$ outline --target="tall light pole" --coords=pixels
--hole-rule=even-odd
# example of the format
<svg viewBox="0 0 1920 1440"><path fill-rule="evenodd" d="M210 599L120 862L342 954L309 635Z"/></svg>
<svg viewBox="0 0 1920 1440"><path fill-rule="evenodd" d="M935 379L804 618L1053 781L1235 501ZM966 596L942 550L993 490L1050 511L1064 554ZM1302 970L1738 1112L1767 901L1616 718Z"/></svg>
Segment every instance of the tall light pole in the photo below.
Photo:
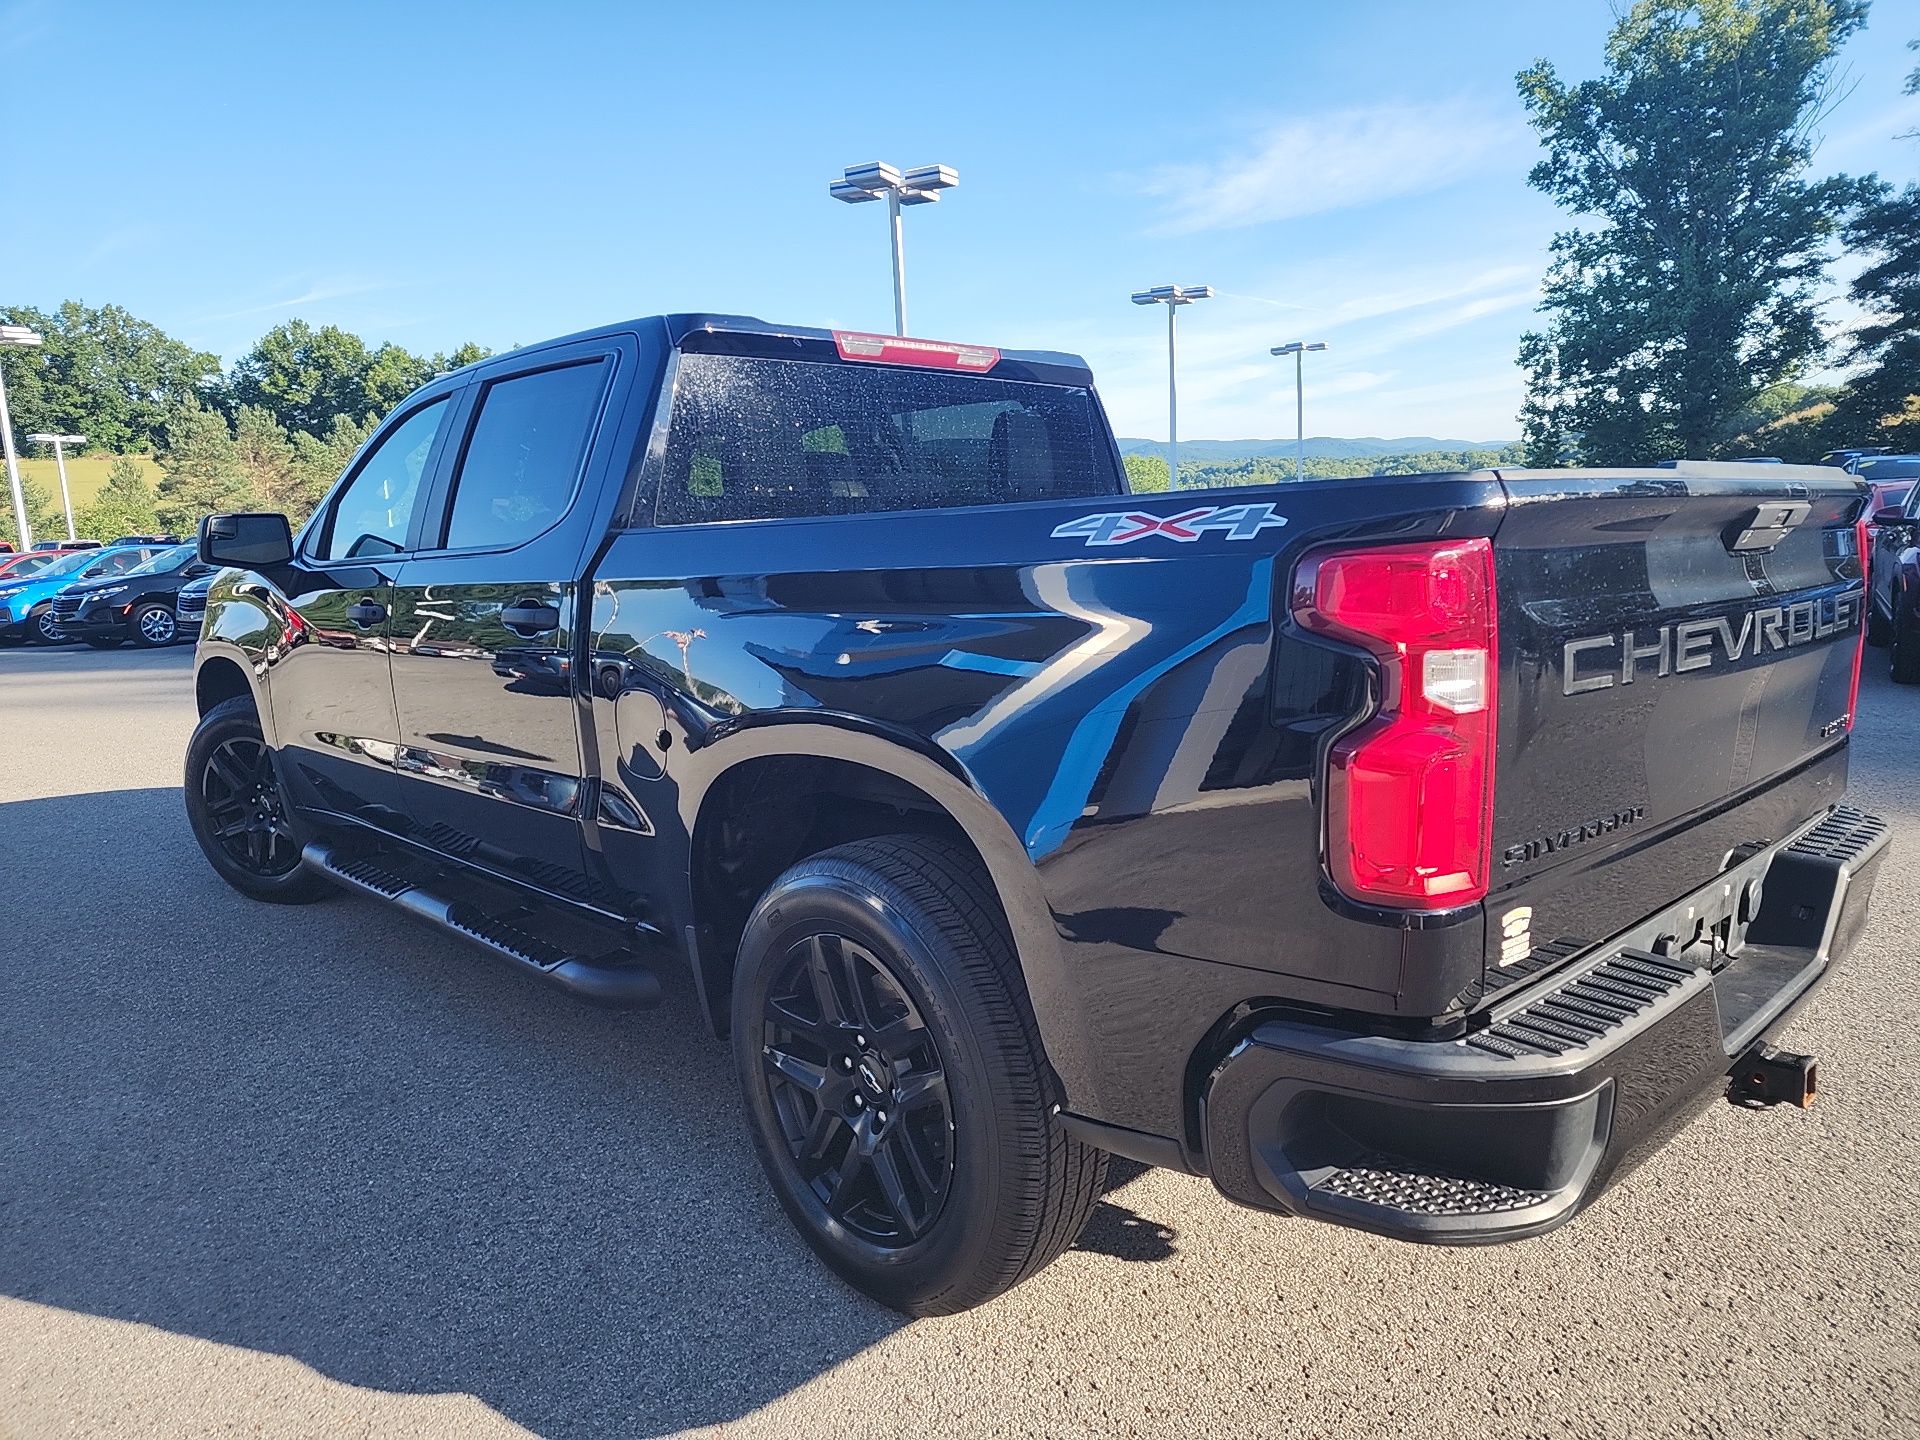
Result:
<svg viewBox="0 0 1920 1440"><path fill-rule="evenodd" d="M67 474L64 464L64 446L71 445L77 446L86 444L86 437L77 435L32 434L26 437L29 443L53 446L60 482L62 502L69 542L74 541L76 537Z"/></svg>
<svg viewBox="0 0 1920 1440"><path fill-rule="evenodd" d="M23 553L32 549L32 537L11 429L11 421L5 394L4 375L0 372L0 442L4 447L4 455L10 483L20 549ZM26 326L0 323L0 347L28 348L42 346L43 336Z"/></svg>
<svg viewBox="0 0 1920 1440"><path fill-rule="evenodd" d="M1296 479L1304 479L1304 418L1303 395L1303 357L1306 352L1324 351L1329 347L1323 342L1292 342L1280 347L1274 347L1270 353L1276 356L1293 355L1296 359L1297 464Z"/></svg>
<svg viewBox="0 0 1920 1440"><path fill-rule="evenodd" d="M929 165L903 171L883 162L877 161L845 168L843 179L830 182L829 194L847 203L861 203L885 198L888 202L892 250L896 335L907 335L901 206L938 202L941 191L958 185L957 171L944 165Z"/></svg>
<svg viewBox="0 0 1920 1440"><path fill-rule="evenodd" d="M1210 286L1163 285L1132 294L1131 299L1137 305L1166 304L1168 319L1169 395L1169 436L1168 445L1169 489L1180 489L1177 466L1177 334L1176 319L1178 308L1200 299L1212 298L1214 292Z"/></svg>

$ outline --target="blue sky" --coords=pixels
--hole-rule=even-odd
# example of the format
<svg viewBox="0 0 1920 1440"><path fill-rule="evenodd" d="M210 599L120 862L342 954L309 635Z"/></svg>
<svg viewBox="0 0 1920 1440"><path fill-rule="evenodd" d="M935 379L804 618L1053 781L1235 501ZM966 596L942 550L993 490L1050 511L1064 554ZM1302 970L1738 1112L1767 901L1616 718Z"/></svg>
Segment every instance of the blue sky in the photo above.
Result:
<svg viewBox="0 0 1920 1440"><path fill-rule="evenodd" d="M1614 10L1607 0L1217 4L528 4L124 5L29 0L0 6L0 124L11 205L0 235L0 301L118 303L231 362L267 327L295 315L430 352L473 338L498 348L639 314L696 308L879 331L892 325L884 207L835 204L825 186L845 165L871 159L956 166L961 187L906 216L910 328L919 335L1081 351L1091 360L1120 433L1165 436L1164 312L1131 306L1128 292L1158 283L1212 283L1222 294L1182 312L1182 435L1226 439L1292 434L1292 374L1267 349L1300 337L1331 344L1309 367L1307 429L1316 434L1504 439L1518 434L1517 336L1527 327L1556 212L1524 183L1538 150L1514 92L1514 73L1544 55L1571 79L1594 73ZM1819 166L1906 181L1920 164L1920 100L1901 96L1920 0L1876 0L1869 27L1844 55L1849 93L1826 120Z"/></svg>

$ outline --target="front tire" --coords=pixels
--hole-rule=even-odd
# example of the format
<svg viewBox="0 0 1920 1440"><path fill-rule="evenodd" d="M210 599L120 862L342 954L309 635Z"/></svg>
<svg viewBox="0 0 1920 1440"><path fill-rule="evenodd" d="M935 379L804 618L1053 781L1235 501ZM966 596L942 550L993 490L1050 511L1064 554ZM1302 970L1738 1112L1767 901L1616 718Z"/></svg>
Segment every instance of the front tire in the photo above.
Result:
<svg viewBox="0 0 1920 1440"><path fill-rule="evenodd" d="M29 619L28 625L34 642L42 645L55 646L68 643L68 638L53 620L50 602L34 612Z"/></svg>
<svg viewBox="0 0 1920 1440"><path fill-rule="evenodd" d="M812 1248L849 1283L882 1303L911 1315L951 1314L981 1304L1036 1273L1074 1243L1103 1190L1108 1156L1068 1135L1058 1120L1059 1088L1046 1062L1003 914L976 860L954 844L921 836L895 836L844 845L800 861L777 880L750 916L740 947L731 1009L734 1057L757 1150L782 1206Z"/></svg>
<svg viewBox="0 0 1920 1440"><path fill-rule="evenodd" d="M215 706L202 717L187 747L184 782L187 813L193 833L216 872L237 890L257 900L285 904L311 903L333 892L330 882L301 865L302 843L280 785L251 697L237 696Z"/></svg>
<svg viewBox="0 0 1920 1440"><path fill-rule="evenodd" d="M179 626L172 607L160 602L150 602L139 609L131 618L131 633L135 644L142 648L158 648L172 645L179 637Z"/></svg>

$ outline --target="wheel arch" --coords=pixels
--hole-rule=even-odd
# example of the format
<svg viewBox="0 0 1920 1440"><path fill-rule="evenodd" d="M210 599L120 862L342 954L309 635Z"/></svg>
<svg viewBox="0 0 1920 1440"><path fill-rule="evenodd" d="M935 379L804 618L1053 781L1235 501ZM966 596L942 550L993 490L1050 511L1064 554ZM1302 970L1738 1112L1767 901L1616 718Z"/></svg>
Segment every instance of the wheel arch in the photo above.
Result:
<svg viewBox="0 0 1920 1440"><path fill-rule="evenodd" d="M267 721L267 708L256 691L248 667L230 655L215 653L201 655L196 666L195 679L195 697L198 716L203 716L215 706L238 696L247 696L253 698L264 728Z"/></svg>
<svg viewBox="0 0 1920 1440"><path fill-rule="evenodd" d="M741 728L686 756L679 775L689 850L695 977L716 1033L724 1033L735 948L752 900L789 864L833 845L887 833L939 833L966 847L979 862L1005 915L1047 1055L1076 1110L1098 1112L1099 1104L1076 987L1070 984L1053 919L1034 866L1006 818L950 755L933 756L873 730L800 719ZM743 857L726 832L750 826L760 852Z"/></svg>

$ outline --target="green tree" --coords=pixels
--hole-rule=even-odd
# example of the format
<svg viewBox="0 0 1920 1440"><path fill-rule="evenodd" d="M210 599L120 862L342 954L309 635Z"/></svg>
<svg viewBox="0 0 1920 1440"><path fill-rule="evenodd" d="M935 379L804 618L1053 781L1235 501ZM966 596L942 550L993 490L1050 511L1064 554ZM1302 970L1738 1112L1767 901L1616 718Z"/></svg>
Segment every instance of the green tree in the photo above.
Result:
<svg viewBox="0 0 1920 1440"><path fill-rule="evenodd" d="M1638 0L1609 34L1602 77L1567 87L1545 59L1520 74L1518 86L1547 152L1528 179L1567 210L1601 222L1555 235L1542 305L1547 327L1523 337L1519 361L1529 374L1522 419L1531 463L1644 463L1662 458L1715 456L1736 438L1740 421L1766 389L1796 376L1824 350L1814 292L1827 264L1826 243L1869 187L1846 177L1804 180L1835 52L1865 20L1866 0Z"/></svg>
<svg viewBox="0 0 1920 1440"><path fill-rule="evenodd" d="M309 516L371 435L377 423L371 418L356 420L346 414L335 417L325 440L319 439L304 432L295 432L292 437L294 458L291 489L283 498L281 506L297 526Z"/></svg>
<svg viewBox="0 0 1920 1440"><path fill-rule="evenodd" d="M158 459L164 474L158 490L158 516L163 524L180 534L195 529L206 514L257 508L258 498L224 416L190 402L175 412L167 427L165 447Z"/></svg>
<svg viewBox="0 0 1920 1440"><path fill-rule="evenodd" d="M158 529L157 499L140 466L125 456L116 458L109 469L106 481L91 503L76 512L76 530L88 538L110 541L122 535L152 533Z"/></svg>
<svg viewBox="0 0 1920 1440"><path fill-rule="evenodd" d="M332 325L316 329L296 318L271 330L233 367L229 391L234 405L264 409L285 431L327 437L336 417L345 416L357 422L383 417L410 393L438 373L484 358L492 352L470 342L451 354L422 358L391 342L370 350L361 338Z"/></svg>
<svg viewBox="0 0 1920 1440"><path fill-rule="evenodd" d="M1145 493L1166 492L1169 488L1169 474L1167 461L1160 457L1141 454L1130 454L1122 457L1131 493Z"/></svg>
<svg viewBox="0 0 1920 1440"><path fill-rule="evenodd" d="M27 306L8 307L12 322L30 325L45 337L42 348L0 350L16 438L37 431L85 434L92 449L116 454L157 449L169 415L182 404L217 392L221 372L218 358L169 337L157 327L112 304L95 310L70 300L49 314Z"/></svg>
<svg viewBox="0 0 1920 1440"><path fill-rule="evenodd" d="M1836 444L1865 443L1886 444L1902 450L1920 449L1920 185L1910 184L1896 194L1887 186L1851 220L1844 233L1847 245L1871 258L1850 286L1850 297L1869 317L1851 336L1846 358L1867 367L1849 386L1825 428ZM1905 94L1920 94L1920 67L1907 76Z"/></svg>

